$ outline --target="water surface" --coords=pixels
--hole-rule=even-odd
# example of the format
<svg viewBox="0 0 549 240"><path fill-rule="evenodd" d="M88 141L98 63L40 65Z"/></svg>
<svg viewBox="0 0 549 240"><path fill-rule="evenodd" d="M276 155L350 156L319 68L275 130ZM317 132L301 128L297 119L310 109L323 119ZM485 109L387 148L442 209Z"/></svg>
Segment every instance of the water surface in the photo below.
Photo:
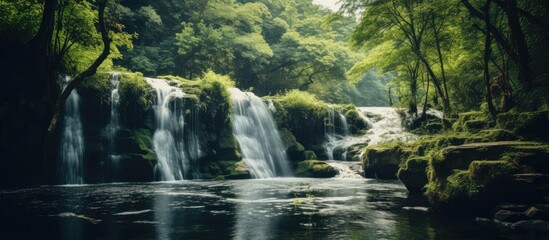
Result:
<svg viewBox="0 0 549 240"><path fill-rule="evenodd" d="M493 229L482 227L469 220L450 220L426 210L427 205L424 200L408 196L405 187L398 181L388 181L357 179L318 179L281 178L275 179L220 181L188 181L133 184L109 184L74 186L45 186L36 188L0 190L2 216L0 239L499 239Z"/></svg>

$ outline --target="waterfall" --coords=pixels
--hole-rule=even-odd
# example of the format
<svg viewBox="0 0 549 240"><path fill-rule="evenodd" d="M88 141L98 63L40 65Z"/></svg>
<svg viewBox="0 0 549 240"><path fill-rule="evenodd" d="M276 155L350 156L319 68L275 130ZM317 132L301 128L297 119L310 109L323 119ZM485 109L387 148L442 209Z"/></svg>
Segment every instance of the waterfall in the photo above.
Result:
<svg viewBox="0 0 549 240"><path fill-rule="evenodd" d="M233 129L238 142L246 164L254 178L266 178L278 176L291 176L291 171L290 166L280 137L271 113L262 99L256 96L252 93L243 92L236 88L231 88L230 91L234 107L233 114Z"/></svg>
<svg viewBox="0 0 549 240"><path fill-rule="evenodd" d="M84 145L83 132L79 108L80 102L80 98L75 88L66 100L63 121L63 126L61 134L60 151L60 158L61 162L60 167L60 184L83 184L83 163ZM62 84L62 88L64 89L72 79L68 77L60 77Z"/></svg>
<svg viewBox="0 0 549 240"><path fill-rule="evenodd" d="M179 87L171 86L166 80L145 78L149 85L155 90L157 98L154 107L156 122L156 130L153 136L153 144L158 163L155 167L155 174L158 174L157 180L166 181L170 181L186 179L191 177L195 178L199 177L194 163L201 155L197 133L193 128L196 129L197 120L193 118L199 115L195 115L191 119L191 123L186 123L185 118L186 109L183 109L183 101L185 94Z"/></svg>
<svg viewBox="0 0 549 240"><path fill-rule="evenodd" d="M325 123L325 138L324 147L328 160L346 160L346 152L345 148L337 157L334 153L334 150L339 147L338 143L344 139L350 136L350 132L346 117L344 115L341 111L336 111L333 106L329 105L330 110L328 113L328 122ZM336 122L336 113L338 122Z"/></svg>
<svg viewBox="0 0 549 240"><path fill-rule="evenodd" d="M355 179L362 179L363 170L359 162L353 162L333 161L327 161L326 163L333 167L338 173L334 178Z"/></svg>
<svg viewBox="0 0 549 240"><path fill-rule="evenodd" d="M330 130L330 128L326 128L326 141L324 144L329 160L347 160L347 151L355 146L362 146L367 143L369 145L376 145L383 142L394 141L394 140L405 141L413 140L417 138L416 136L408 132L406 132L402 125L402 120L400 116L394 108L386 107L357 107L359 114L371 127L367 132L362 135L353 136L348 134L339 134L334 130ZM346 120L341 112L339 116L343 130L342 132L345 133ZM334 121L335 113L331 113L329 117ZM333 153L339 149L340 155Z"/></svg>
<svg viewBox="0 0 549 240"><path fill-rule="evenodd" d="M118 88L120 81L120 73L110 73L109 80L111 84L111 98L110 121L106 128L107 133L107 137L109 141L108 151L108 155L109 163L111 167L111 171L114 172L118 171L118 162L121 156L116 154L115 147L116 137L118 132L120 128L119 123L119 100L120 98Z"/></svg>

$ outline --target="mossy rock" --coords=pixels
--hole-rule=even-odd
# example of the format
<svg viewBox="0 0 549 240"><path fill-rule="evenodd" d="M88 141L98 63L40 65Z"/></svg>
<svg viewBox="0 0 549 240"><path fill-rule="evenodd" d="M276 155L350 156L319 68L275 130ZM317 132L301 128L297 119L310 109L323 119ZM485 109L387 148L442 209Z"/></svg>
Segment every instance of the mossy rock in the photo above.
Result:
<svg viewBox="0 0 549 240"><path fill-rule="evenodd" d="M403 149L403 143L393 142L391 143L387 143L375 146L370 146L365 149L362 160L362 166L364 170L366 178L395 179L397 178L397 173L400 165L402 161L406 159L411 153L411 149Z"/></svg>
<svg viewBox="0 0 549 240"><path fill-rule="evenodd" d="M349 129L351 134L355 134L360 130L372 128L364 120L360 115L354 106L352 106L352 104L350 109L346 111L344 115L349 125Z"/></svg>
<svg viewBox="0 0 549 240"><path fill-rule="evenodd" d="M291 131L297 141L303 145L307 149L313 149L312 147L323 143L325 139L325 135L324 134L326 119L329 119L329 105L319 100L312 94L305 92L295 90L289 92L277 100L273 101L277 110L275 114L275 119L279 125L279 129L285 128Z"/></svg>
<svg viewBox="0 0 549 240"><path fill-rule="evenodd" d="M138 127L141 123L136 119L143 119L148 114L151 109L155 98L152 87L149 86L141 73L121 73L120 76L119 90L120 100L120 115L122 124L133 128Z"/></svg>
<svg viewBox="0 0 549 240"><path fill-rule="evenodd" d="M304 154L305 160L312 160L317 159L317 156L314 151L306 150L308 151L304 151Z"/></svg>
<svg viewBox="0 0 549 240"><path fill-rule="evenodd" d="M494 204L499 202L512 201L522 198L523 194L529 195L532 191L527 191L521 192L519 184L514 179L516 174L520 169L518 165L508 161L502 160L474 160L469 166L468 170L455 170L445 181L431 182L427 188L426 194L434 204L443 203L449 206L453 206L467 204Z"/></svg>
<svg viewBox="0 0 549 240"><path fill-rule="evenodd" d="M455 132L467 131L476 132L482 129L488 128L494 124L492 119L489 115L484 112L480 111L475 111L471 112L460 113L458 116L458 120L454 123L453 127Z"/></svg>
<svg viewBox="0 0 549 240"><path fill-rule="evenodd" d="M424 186L428 183L427 172L427 167L430 160L426 157L420 157L414 156L416 157L410 157L405 163L398 171L397 176L404 184L410 193L414 194L423 192Z"/></svg>
<svg viewBox="0 0 549 240"><path fill-rule="evenodd" d="M545 110L544 111L528 112L517 112L513 110L509 112L499 114L496 121L499 128L503 129L508 130L520 136L526 137L530 139L536 139L549 140L549 128L546 126L549 126L549 111Z"/></svg>
<svg viewBox="0 0 549 240"><path fill-rule="evenodd" d="M307 160L299 163L294 174L298 177L302 177L323 178L329 178L333 177L337 175L337 170L325 162L317 160Z"/></svg>
<svg viewBox="0 0 549 240"><path fill-rule="evenodd" d="M210 162L204 165L201 169L201 175L205 178L211 178L219 180L232 179L248 179L252 177L244 161L242 160L237 162L233 161L220 161Z"/></svg>
<svg viewBox="0 0 549 240"><path fill-rule="evenodd" d="M305 160L305 148L298 142L297 141L295 137L288 129L284 128L279 130L279 133L284 147L288 156L291 161L298 161Z"/></svg>
<svg viewBox="0 0 549 240"><path fill-rule="evenodd" d="M532 142L506 141L499 142L475 143L447 147L441 150L439 154L431 159L430 164L430 173L429 175L430 181L443 180L450 175L457 169L462 170L468 169L470 163L475 160L484 159L501 159L504 153L516 151L513 147L522 146L527 146L538 145L538 143Z"/></svg>

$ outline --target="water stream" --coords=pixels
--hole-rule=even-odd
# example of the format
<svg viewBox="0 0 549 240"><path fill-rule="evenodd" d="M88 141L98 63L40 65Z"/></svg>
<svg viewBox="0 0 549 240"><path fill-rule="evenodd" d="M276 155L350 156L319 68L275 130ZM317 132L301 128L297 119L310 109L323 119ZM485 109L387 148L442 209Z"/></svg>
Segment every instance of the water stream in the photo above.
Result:
<svg viewBox="0 0 549 240"><path fill-rule="evenodd" d="M230 91L233 104L233 129L245 162L253 178L267 178L281 176L291 176L291 170L287 156L270 110L262 99L249 92L243 92L236 88L231 88Z"/></svg>
<svg viewBox="0 0 549 240"><path fill-rule="evenodd" d="M120 81L120 73L110 73L109 80L111 84L111 102L110 117L110 121L106 128L108 141L109 141L108 152L108 156L111 172L115 173L119 171L118 167L119 163L120 157L116 152L116 140L117 134L120 128L119 121L119 104L120 98L118 89Z"/></svg>
<svg viewBox="0 0 549 240"><path fill-rule="evenodd" d="M61 132L60 147L60 170L60 184L83 184L83 161L85 145L84 147L83 129L80 114L80 97L75 88L70 94L66 101L63 119L63 124ZM62 88L64 89L72 79L67 76L59 78L62 84Z"/></svg>
<svg viewBox="0 0 549 240"><path fill-rule="evenodd" d="M146 78L147 83L155 90L157 98L153 107L155 112L156 126L156 130L153 136L153 144L158 162L155 168L156 179L163 181L170 181L194 178L198 178L197 169L193 169L193 166L200 154L200 148L197 133L186 125L194 126L197 123L186 123L185 117L185 113L187 109L183 109L182 102L186 95L179 87L172 86L165 80L160 79ZM192 117L191 120L196 120Z"/></svg>
<svg viewBox="0 0 549 240"><path fill-rule="evenodd" d="M369 130L362 134L355 135L345 134L335 134L328 131L326 135L328 140L325 143L325 148L328 154L330 160L352 160L347 158L347 151L355 146L362 146L366 144L372 146L384 142L399 140L400 141L410 141L418 138L413 134L406 131L402 125L402 119L395 109L390 107L356 107L360 115L371 127ZM340 114L341 121L344 122L344 116ZM334 154L335 150L339 150L340 154Z"/></svg>

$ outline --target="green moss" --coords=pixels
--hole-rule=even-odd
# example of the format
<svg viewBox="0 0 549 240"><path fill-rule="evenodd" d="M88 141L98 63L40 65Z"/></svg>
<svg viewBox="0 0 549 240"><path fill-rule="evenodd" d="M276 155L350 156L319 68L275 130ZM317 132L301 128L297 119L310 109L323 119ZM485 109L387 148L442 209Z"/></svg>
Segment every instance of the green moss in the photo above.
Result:
<svg viewBox="0 0 549 240"><path fill-rule="evenodd" d="M152 139L151 138L152 134L150 130L148 129L147 129L140 128L133 131L133 139L138 145L141 151L140 155L144 159L149 161L153 166L156 162L156 155L153 149Z"/></svg>
<svg viewBox="0 0 549 240"><path fill-rule="evenodd" d="M349 125L350 131L353 135L354 134L358 132L358 130L364 129L369 127L368 125L360 115L354 106L350 105L344 115Z"/></svg>
<svg viewBox="0 0 549 240"><path fill-rule="evenodd" d="M327 104L317 99L314 95L300 91L294 90L287 93L283 96L279 96L277 101L274 101L276 109L275 118L280 128L286 128L291 131L296 138L298 142L304 145L306 149L313 149L314 145L322 144L325 140L324 131L326 121L329 115L329 108Z"/></svg>
<svg viewBox="0 0 549 240"><path fill-rule="evenodd" d="M317 156L314 151L304 151L305 160L312 160L317 159Z"/></svg>
<svg viewBox="0 0 549 240"><path fill-rule="evenodd" d="M329 178L333 177L338 174L337 173L337 172L333 167L326 163L321 161L315 160L307 160L299 163L295 172L296 176L301 177Z"/></svg>
<svg viewBox="0 0 549 240"><path fill-rule="evenodd" d="M475 132L485 128L487 128L493 125L493 121L489 114L481 111L475 111L471 112L467 112L458 114L458 120L454 123L453 127L456 132L464 131L468 131Z"/></svg>
<svg viewBox="0 0 549 240"><path fill-rule="evenodd" d="M513 174L517 173L519 169L517 165L508 161L500 160L496 161L480 160L472 161L467 170L455 170L451 175L447 177L446 181L433 181L428 184L426 193L430 198L436 202L456 202L469 201L477 199L489 200L496 199L505 195L505 183L511 182L513 178Z"/></svg>
<svg viewBox="0 0 549 240"><path fill-rule="evenodd" d="M121 73L119 86L120 102L120 108L122 120L127 126L133 127L137 127L138 122L137 119L143 119L146 113L150 110L153 103L154 95L151 94L153 90L146 82L142 74L140 73Z"/></svg>
<svg viewBox="0 0 549 240"><path fill-rule="evenodd" d="M110 100L111 94L111 85L109 79L109 73L96 73L91 77L81 82L77 89L79 95L84 96L89 96L93 101L102 105L110 105L111 99Z"/></svg>
<svg viewBox="0 0 549 240"><path fill-rule="evenodd" d="M505 113L499 114L497 117L497 125L499 128L507 130L512 132L515 134L529 138L549 140L549 128L547 127L549 124L549 111L523 112L518 112L515 110Z"/></svg>
<svg viewBox="0 0 549 240"><path fill-rule="evenodd" d="M283 128L279 130L279 132L280 136L285 149L287 154L291 161L299 161L304 160L306 159L304 153L305 149L303 145L298 142L297 141L294 135L287 129Z"/></svg>

